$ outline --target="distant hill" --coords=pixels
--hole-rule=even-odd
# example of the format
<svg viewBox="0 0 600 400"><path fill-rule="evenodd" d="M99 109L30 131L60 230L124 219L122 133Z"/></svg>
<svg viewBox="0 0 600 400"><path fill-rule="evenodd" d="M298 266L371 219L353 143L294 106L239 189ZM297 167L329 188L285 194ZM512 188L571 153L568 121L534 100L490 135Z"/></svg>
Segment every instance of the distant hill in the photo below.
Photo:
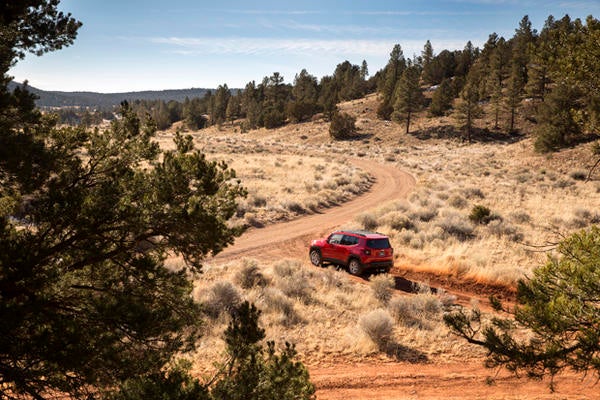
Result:
<svg viewBox="0 0 600 400"><path fill-rule="evenodd" d="M147 91L116 93L76 92L48 91L41 90L28 85L28 90L40 98L36 101L37 107L74 107L109 108L118 105L124 100L132 101L135 100L161 100L168 101L173 100L181 102L187 97L191 99L197 97L203 97L209 89L200 88L178 89L155 91ZM9 85L10 91L20 84L12 82Z"/></svg>

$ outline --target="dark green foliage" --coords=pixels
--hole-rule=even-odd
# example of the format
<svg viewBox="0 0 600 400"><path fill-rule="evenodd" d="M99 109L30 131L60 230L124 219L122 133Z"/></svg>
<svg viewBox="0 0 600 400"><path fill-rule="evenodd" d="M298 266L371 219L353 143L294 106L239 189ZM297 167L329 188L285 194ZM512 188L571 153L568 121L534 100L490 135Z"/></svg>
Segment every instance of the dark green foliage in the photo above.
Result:
<svg viewBox="0 0 600 400"><path fill-rule="evenodd" d="M410 128L411 118L413 114L421 109L425 101L422 90L420 86L420 79L421 69L415 65L410 65L404 70L400 79L397 84L394 95L394 110L392 116L393 119L406 122L406 132L408 135Z"/></svg>
<svg viewBox="0 0 600 400"><path fill-rule="evenodd" d="M352 65L349 61L344 61L343 63L338 64L334 72L333 79L335 82L335 86L337 89L337 95L338 101L345 101L360 98L365 94L364 81L360 67L356 65Z"/></svg>
<svg viewBox="0 0 600 400"><path fill-rule="evenodd" d="M264 330L257 325L260 313L255 306L245 302L232 313L232 319L225 333L225 340L227 347L228 362L222 368L224 375L212 387L211 394L214 399L237 399L241 400L266 399L313 399L315 388L309 380L308 370L299 362L295 361L296 353L294 346L287 343L278 355L273 342L268 342L265 350L260 342L264 337Z"/></svg>
<svg viewBox="0 0 600 400"><path fill-rule="evenodd" d="M245 302L231 311L231 320L224 334L227 361L221 365L219 372L210 382L203 384L196 378L192 377L189 372L191 365L185 362L181 362L169 368L167 372L163 371L147 374L130 379L122 385L117 393L107 397L111 400L131 400L154 399L177 400L256 400L271 399L294 400L314 399L315 388L309 379L308 371L300 362L295 361L297 354L293 345L286 343L284 348L277 352L274 342L268 341L265 349L261 342L264 338L264 330L258 326L260 311L253 305Z"/></svg>
<svg viewBox="0 0 600 400"><path fill-rule="evenodd" d="M481 83L480 76L474 73L469 75L469 79L462 90L455 110L455 116L458 122L465 131L465 139L471 143L474 120L481 117L483 110L479 104L480 96L479 86Z"/></svg>
<svg viewBox="0 0 600 400"><path fill-rule="evenodd" d="M130 379L123 383L117 392L106 395L107 400L140 400L149 399L172 400L207 400L211 399L208 390L196 379L191 376L188 372L191 366L189 363L182 362L166 370L155 372Z"/></svg>
<svg viewBox="0 0 600 400"><path fill-rule="evenodd" d="M447 111L451 109L454 98L454 94L451 85L450 80L444 79L434 92L432 96L432 100L430 106L429 111L432 116L443 116Z"/></svg>
<svg viewBox="0 0 600 400"><path fill-rule="evenodd" d="M406 66L406 62L400 45L396 44L393 48L390 54L390 58L386 66L382 72L378 86L378 90L382 97L382 101L377 111L377 114L380 118L389 120L394 110L394 96L397 84Z"/></svg>
<svg viewBox="0 0 600 400"><path fill-rule="evenodd" d="M489 208L485 206L479 205L475 205L472 209L470 215L469 213L469 218L472 222L483 225L487 225L491 221L499 218L497 215L493 214Z"/></svg>
<svg viewBox="0 0 600 400"><path fill-rule="evenodd" d="M541 152L547 152L554 151L571 144L580 138L581 134L580 127L576 120L581 107L578 101L581 97L581 92L577 87L560 84L546 97L546 101L539 107L537 133L535 144L536 151Z"/></svg>
<svg viewBox="0 0 600 400"><path fill-rule="evenodd" d="M13 193L3 193L1 202L15 205L4 209L0 234L0 288L2 292L0 340L2 380L19 392L34 394L49 388L63 392L78 393L90 385L97 387L109 386L124 378L158 370L176 353L192 349L198 336L200 309L190 298L191 285L187 278L188 270L172 271L164 268L163 261L168 251L182 255L192 270L199 270L202 256L222 250L239 231L225 225L236 209L235 199L244 193L232 180L234 173L223 166L209 161L191 147L191 138L176 137L177 150L161 152L152 140L155 127L142 125L126 104L121 118L104 132L67 129L45 131L49 142L45 150L52 159L52 175L41 175L42 183L34 192L25 190L35 176L17 176ZM81 151L88 156L84 159L78 158ZM20 343L29 343L25 350Z"/></svg>
<svg viewBox="0 0 600 400"><path fill-rule="evenodd" d="M318 109L317 103L319 91L318 83L316 78L303 69L295 78L292 92L293 100L288 103L286 107L286 112L291 121L298 122L308 119L313 116Z"/></svg>
<svg viewBox="0 0 600 400"><path fill-rule="evenodd" d="M336 140L341 140L351 138L354 134L356 130L356 126L355 125L356 119L352 116L344 112L335 112L331 120L329 131L331 137Z"/></svg>
<svg viewBox="0 0 600 400"><path fill-rule="evenodd" d="M434 85L435 79L433 76L433 65L434 53L433 48L430 41L428 39L424 46L424 48L421 54L422 61L423 75L423 80L425 84Z"/></svg>
<svg viewBox="0 0 600 400"><path fill-rule="evenodd" d="M600 335L598 329L600 319L600 228L595 226L588 230L577 233L563 240L558 247L559 258L550 257L545 265L536 269L530 279L519 281L516 301L520 304L514 309L514 320L496 319L482 326L481 315L477 312L470 315L460 312L445 316L446 323L454 332L472 343L485 347L489 352L487 367L503 366L513 372L526 372L529 377L540 378L546 375L553 376L567 368L583 373L591 372L600 373ZM517 329L524 329L531 334L522 336Z"/></svg>

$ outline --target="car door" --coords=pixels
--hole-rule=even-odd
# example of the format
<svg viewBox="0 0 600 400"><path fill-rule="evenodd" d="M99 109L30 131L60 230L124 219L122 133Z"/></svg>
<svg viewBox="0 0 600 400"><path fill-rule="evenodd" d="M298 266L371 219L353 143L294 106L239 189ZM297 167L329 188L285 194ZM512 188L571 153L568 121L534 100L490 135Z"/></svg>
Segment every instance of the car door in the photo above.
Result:
<svg viewBox="0 0 600 400"><path fill-rule="evenodd" d="M345 234L341 240L341 245L337 249L337 259L341 261L343 264L347 264L349 258L352 251L352 247L358 243L358 238L350 235Z"/></svg>
<svg viewBox="0 0 600 400"><path fill-rule="evenodd" d="M334 233L328 238L326 243L321 250L322 252L322 256L323 260L334 262L340 261L340 248L342 248L341 242L344 234L338 233Z"/></svg>

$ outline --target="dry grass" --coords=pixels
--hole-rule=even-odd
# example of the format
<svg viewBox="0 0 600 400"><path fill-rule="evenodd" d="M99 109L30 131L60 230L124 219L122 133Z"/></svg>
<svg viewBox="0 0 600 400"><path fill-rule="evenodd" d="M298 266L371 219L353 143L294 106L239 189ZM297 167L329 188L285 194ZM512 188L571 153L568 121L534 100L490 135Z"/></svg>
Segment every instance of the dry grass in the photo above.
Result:
<svg viewBox="0 0 600 400"><path fill-rule="evenodd" d="M467 353L473 355L473 349L465 354L466 345L459 339L450 335L442 321L443 312L451 303L444 294L434 295L426 287L420 295L398 295L388 298L391 277L384 275L373 277L373 281L384 287L387 303L383 304L380 294L376 293L371 285L358 284L345 272L331 268L319 268L297 260L284 260L268 265L257 264L255 260L242 259L225 265L206 265L205 271L194 284L197 298L212 298L215 288L228 287L227 293L235 292L239 297L233 296L237 303L240 299L252 301L262 311L261 324L266 330L266 340L287 341L295 343L302 359L311 364L335 364L341 355L348 360L359 361L369 357L384 360L422 361L441 354L450 359L463 359ZM212 368L205 360L217 360L225 347L221 337L228 320L223 313L217 318L209 319L196 356L198 370L206 372ZM260 274L265 285L253 285L245 288L233 283L248 270L249 266L253 266L253 274Z"/></svg>
<svg viewBox="0 0 600 400"><path fill-rule="evenodd" d="M225 161L228 166L236 171L237 177L248 191L248 197L239 202L237 213L231 223L259 227L272 222L288 220L307 214L312 214L326 208L343 203L367 191L374 182L368 172L349 165L344 156L334 157L314 157L302 155L307 153L300 148L281 149L279 144L275 143L231 139L227 137L218 138L195 135L196 144L208 154L210 159ZM160 142L163 147L169 147L172 134L168 133L160 136ZM296 152L302 154L290 154Z"/></svg>
<svg viewBox="0 0 600 400"><path fill-rule="evenodd" d="M370 158L407 171L417 178L417 187L407 199L384 204L355 216L354 226L373 228L390 235L396 254L395 268L441 274L457 280L510 286L546 260L547 253L539 251L541 246L556 244L565 235L600 221L600 184L597 176L590 182L582 181L583 173L592 163L589 143L548 156L534 154L531 138L465 143L455 138L442 138L436 128L454 123L449 117L430 119L423 116L417 117L409 135L404 134L404 127L375 118L377 104L374 95L363 99L341 104L340 109L356 116L360 136L354 141L332 142L327 132L328 124L320 119L271 131L263 129L241 134L233 128L211 128L194 134L195 140L207 153L232 165L249 191L249 196L240 206L237 220L252 225L291 218L349 199L368 187L370 180L365 171L347 170L345 159L349 156ZM377 300L370 285L356 284L345 272L311 267L305 259L283 261L272 265L261 265L242 260L232 264L207 266L206 272L197 283L196 296L203 299L217 281L236 282L235 288L243 298L253 301L263 310L262 322L270 340L295 342L303 360L312 363L335 363L340 356L351 362L366 357L420 361L424 358L450 359L482 356L476 350L450 335L442 322L441 315L453 300L442 293L435 295L423 291L416 295L394 295L391 299ZM359 329L360 317L383 306L395 322L386 352ZM208 321L198 358L214 360L222 346L219 337L226 322L219 318ZM473 223L468 217L475 205L487 207L497 217L486 224ZM241 284L259 275L261 284ZM490 121L482 120L479 128L491 128ZM167 132L161 140L167 140L173 133Z"/></svg>

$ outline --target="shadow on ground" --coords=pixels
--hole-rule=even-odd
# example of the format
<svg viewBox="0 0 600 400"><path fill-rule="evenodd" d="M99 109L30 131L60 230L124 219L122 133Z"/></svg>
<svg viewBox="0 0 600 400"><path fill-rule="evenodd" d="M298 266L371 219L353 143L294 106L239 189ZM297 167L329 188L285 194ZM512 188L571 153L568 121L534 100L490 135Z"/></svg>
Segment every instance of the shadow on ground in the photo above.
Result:
<svg viewBox="0 0 600 400"><path fill-rule="evenodd" d="M409 134L421 140L436 139L445 139L452 140L467 141L467 136L465 132L457 129L451 125L440 125L412 132ZM525 136L519 133L508 133L500 131L487 129L473 128L471 136L471 142L492 143L502 143L509 144L518 142L525 138Z"/></svg>

